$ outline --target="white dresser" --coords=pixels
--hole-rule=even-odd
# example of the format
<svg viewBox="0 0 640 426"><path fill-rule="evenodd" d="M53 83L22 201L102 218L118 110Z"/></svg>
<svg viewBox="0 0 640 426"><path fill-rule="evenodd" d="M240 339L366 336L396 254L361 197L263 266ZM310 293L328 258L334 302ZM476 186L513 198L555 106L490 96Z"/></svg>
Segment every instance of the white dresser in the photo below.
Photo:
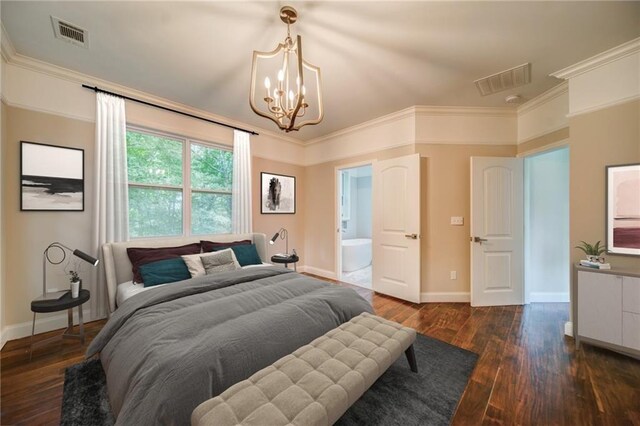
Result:
<svg viewBox="0 0 640 426"><path fill-rule="evenodd" d="M618 270L598 270L576 266L574 272L574 320L576 327L575 334L577 347L581 343L587 343L600 346L640 358L640 271Z"/></svg>

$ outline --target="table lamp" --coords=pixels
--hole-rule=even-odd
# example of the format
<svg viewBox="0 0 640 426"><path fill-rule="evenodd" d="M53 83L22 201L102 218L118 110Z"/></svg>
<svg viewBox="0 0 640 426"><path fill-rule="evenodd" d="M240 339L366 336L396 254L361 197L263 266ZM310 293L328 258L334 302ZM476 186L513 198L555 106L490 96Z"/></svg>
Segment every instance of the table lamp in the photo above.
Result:
<svg viewBox="0 0 640 426"><path fill-rule="evenodd" d="M72 249L61 243L57 242L53 242L43 251L43 294L40 299L50 299L50 298L57 299L67 291L53 293L48 297L46 290L46 270L47 262L56 265L62 263L66 258L66 251L68 251L77 257L96 267L99 262L99 260L77 249ZM62 260L55 262L49 258L49 250L52 248L57 248L61 250L63 254Z"/></svg>

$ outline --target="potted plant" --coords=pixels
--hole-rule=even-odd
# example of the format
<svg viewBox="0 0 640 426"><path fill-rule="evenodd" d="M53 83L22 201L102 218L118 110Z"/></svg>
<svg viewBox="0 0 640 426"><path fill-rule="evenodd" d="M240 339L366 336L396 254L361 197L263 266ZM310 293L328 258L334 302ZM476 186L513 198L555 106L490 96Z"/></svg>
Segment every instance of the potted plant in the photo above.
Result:
<svg viewBox="0 0 640 426"><path fill-rule="evenodd" d="M70 270L68 274L69 274L70 278L69 278L71 285L71 294L72 298L76 298L79 296L79 292L82 286L82 281L79 276L78 271Z"/></svg>
<svg viewBox="0 0 640 426"><path fill-rule="evenodd" d="M592 245L582 240L580 245L574 247L581 250L587 255L587 260L594 262L598 262L600 255L606 252L606 247L600 246L601 240Z"/></svg>

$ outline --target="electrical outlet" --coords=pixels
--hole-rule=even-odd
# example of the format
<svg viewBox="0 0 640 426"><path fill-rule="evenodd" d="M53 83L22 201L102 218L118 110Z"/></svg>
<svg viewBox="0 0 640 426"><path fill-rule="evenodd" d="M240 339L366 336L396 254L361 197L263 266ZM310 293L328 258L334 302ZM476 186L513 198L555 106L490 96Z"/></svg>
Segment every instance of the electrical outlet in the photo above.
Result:
<svg viewBox="0 0 640 426"><path fill-rule="evenodd" d="M453 216L452 215L450 222L450 224L456 226L460 226L464 224L464 222L463 217Z"/></svg>
<svg viewBox="0 0 640 426"><path fill-rule="evenodd" d="M456 280L457 278L457 271L450 271L450 279L452 280Z"/></svg>

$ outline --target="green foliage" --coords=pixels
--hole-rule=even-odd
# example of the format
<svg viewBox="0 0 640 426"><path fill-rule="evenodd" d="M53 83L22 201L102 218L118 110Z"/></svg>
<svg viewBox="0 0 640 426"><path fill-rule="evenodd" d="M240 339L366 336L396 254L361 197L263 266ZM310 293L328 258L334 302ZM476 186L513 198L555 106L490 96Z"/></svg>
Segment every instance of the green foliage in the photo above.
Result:
<svg viewBox="0 0 640 426"><path fill-rule="evenodd" d="M71 283L75 282L80 281L80 279L77 271L71 270L70 270L68 274L70 275L70 277L69 279Z"/></svg>
<svg viewBox="0 0 640 426"><path fill-rule="evenodd" d="M180 189L129 186L129 234L131 238L144 237L182 235L183 231L183 177L183 144L188 142L132 131L127 131L127 157L129 182L136 184L180 186ZM190 142L191 163L190 167L191 189L191 234L227 233L231 232L231 196L233 168L233 153L228 151Z"/></svg>
<svg viewBox="0 0 640 426"><path fill-rule="evenodd" d="M183 182L183 174L182 170L183 164L183 143L176 140L136 132L127 131L127 157L128 179L130 183L141 183L171 185L181 186Z"/></svg>
<svg viewBox="0 0 640 426"><path fill-rule="evenodd" d="M165 236L175 236L182 235L183 228L182 224L183 220L182 211L182 191L162 189L149 188L129 187L129 235L133 238L142 237Z"/></svg>
<svg viewBox="0 0 640 426"><path fill-rule="evenodd" d="M227 191L230 192L232 188L233 162L233 154L229 151L213 148L198 144L191 144L191 187L194 189L203 189Z"/></svg>
<svg viewBox="0 0 640 426"><path fill-rule="evenodd" d="M606 252L606 248L604 246L600 246L601 241L599 241L593 245L589 244L584 241L581 241L581 244L574 247L581 250L587 255L590 256L599 256L603 253Z"/></svg>
<svg viewBox="0 0 640 426"><path fill-rule="evenodd" d="M217 194L192 192L192 215L191 232L195 235L210 234L227 233L231 232L231 194Z"/></svg>

